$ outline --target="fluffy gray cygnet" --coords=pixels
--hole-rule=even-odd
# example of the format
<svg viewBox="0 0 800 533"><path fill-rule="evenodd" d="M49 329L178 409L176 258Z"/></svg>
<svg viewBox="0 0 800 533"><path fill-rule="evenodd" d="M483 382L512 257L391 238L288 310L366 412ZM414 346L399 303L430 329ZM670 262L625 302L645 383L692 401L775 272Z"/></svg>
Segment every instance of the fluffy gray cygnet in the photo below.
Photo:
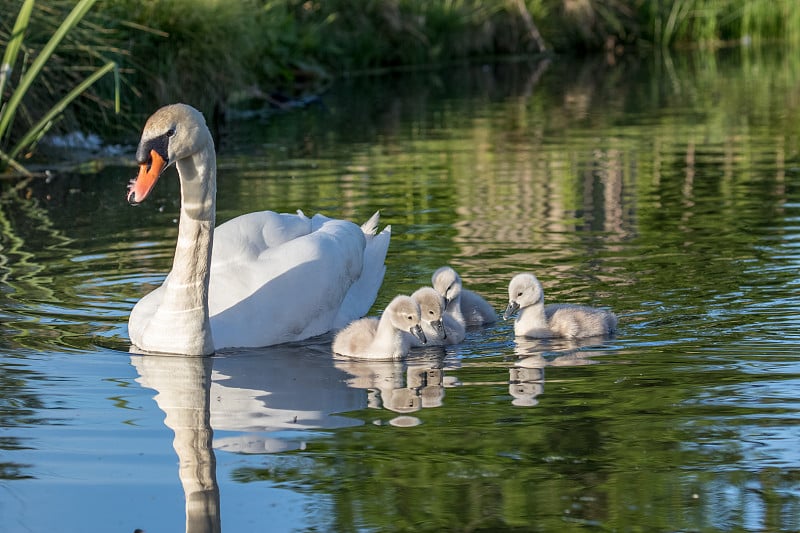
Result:
<svg viewBox="0 0 800 533"><path fill-rule="evenodd" d="M541 284L532 273L517 274L510 282L508 290L509 304L502 318L507 319L517 313L514 328L516 335L537 338L565 337L572 338L580 338L612 335L616 329L618 319L612 311L585 306L569 304L544 304L544 292Z"/></svg>

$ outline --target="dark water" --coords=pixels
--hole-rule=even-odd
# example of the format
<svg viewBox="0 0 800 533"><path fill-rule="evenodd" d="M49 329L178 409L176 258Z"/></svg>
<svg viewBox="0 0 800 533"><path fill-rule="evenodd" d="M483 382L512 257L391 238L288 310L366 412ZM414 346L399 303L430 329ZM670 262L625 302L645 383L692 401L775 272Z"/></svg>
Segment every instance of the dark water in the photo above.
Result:
<svg viewBox="0 0 800 533"><path fill-rule="evenodd" d="M433 269L447 263L500 310L505 307L507 282L516 271L533 271L543 282L548 300L608 306L621 316L616 338L586 342L516 340L509 322L471 331L460 346L417 352L400 364L335 360L324 341L196 359L129 356L125 321L132 304L162 280L169 267L176 234L177 182L163 179L149 202L132 209L123 198L131 168L3 188L0 203L0 478L0 517L3 531L132 532L212 531L221 524L222 531L580 531L800 531L800 63L795 52L745 50L608 65L598 62L516 63L342 82L317 105L259 122L235 123L221 144L218 221L256 209L319 212L364 221L376 208L393 228L386 279L373 314L395 295L428 283Z"/></svg>

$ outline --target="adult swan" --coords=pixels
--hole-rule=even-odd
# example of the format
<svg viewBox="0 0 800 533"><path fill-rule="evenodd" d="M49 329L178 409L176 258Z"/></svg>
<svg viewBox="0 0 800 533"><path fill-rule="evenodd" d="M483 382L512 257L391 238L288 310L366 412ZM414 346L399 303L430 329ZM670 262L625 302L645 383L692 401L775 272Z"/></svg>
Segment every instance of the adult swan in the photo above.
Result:
<svg viewBox="0 0 800 533"><path fill-rule="evenodd" d="M201 113L188 105L176 104L160 108L146 122L136 155L141 170L129 186L128 201L135 206L146 198L165 169L175 163L181 186L181 205L177 244L172 268L162 285L144 297L134 306L129 319L129 338L137 348L150 352L208 356L221 348L266 346L305 339L341 327L367 313L374 302L385 273L384 262L390 239L390 227L377 234L378 213L361 227L349 221L335 220L317 214L311 219L302 214L281 214L265 211L242 215L215 228L216 162L213 140Z"/></svg>

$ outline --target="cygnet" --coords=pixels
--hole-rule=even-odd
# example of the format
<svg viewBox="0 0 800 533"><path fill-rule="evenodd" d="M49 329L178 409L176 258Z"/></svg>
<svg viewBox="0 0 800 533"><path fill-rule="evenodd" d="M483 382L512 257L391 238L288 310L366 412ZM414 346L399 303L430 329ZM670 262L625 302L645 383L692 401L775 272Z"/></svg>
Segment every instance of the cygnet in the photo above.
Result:
<svg viewBox="0 0 800 533"><path fill-rule="evenodd" d="M461 278L453 268L446 266L436 270L432 277L432 286L445 298L446 306L446 315L449 314L458 320L458 314L465 327L486 325L497 321L497 314L492 306L488 302L475 292L464 288Z"/></svg>
<svg viewBox="0 0 800 533"><path fill-rule="evenodd" d="M379 319L371 318L363 318L352 322L335 335L332 345L332 350L338 354L351 357L373 359L398 359L407 355L411 345L411 336L415 337L424 344L426 339L421 327L420 307L410 296L401 295L394 298L386 308Z"/></svg>
<svg viewBox="0 0 800 533"><path fill-rule="evenodd" d="M427 341L424 345L432 346L440 346L448 343L447 334L443 323L444 303L444 299L436 290L431 287L421 287L410 296L419 304L421 315L421 325ZM423 345L421 341L415 337L411 337L412 346L418 347Z"/></svg>
<svg viewBox="0 0 800 533"><path fill-rule="evenodd" d="M564 337L580 338L611 335L615 332L617 324L617 316L611 311L581 305L563 304L554 304L544 305L544 295L542 285L532 273L517 274L510 282L508 290L509 304L502 318L507 319L518 312L514 325L515 335L536 338Z"/></svg>

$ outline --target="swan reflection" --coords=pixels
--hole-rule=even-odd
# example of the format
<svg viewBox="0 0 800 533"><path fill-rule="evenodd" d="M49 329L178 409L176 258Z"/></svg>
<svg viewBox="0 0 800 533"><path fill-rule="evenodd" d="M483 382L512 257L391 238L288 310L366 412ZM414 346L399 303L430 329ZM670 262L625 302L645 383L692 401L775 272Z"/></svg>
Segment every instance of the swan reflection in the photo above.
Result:
<svg viewBox="0 0 800 533"><path fill-rule="evenodd" d="M186 531L193 533L217 533L221 531L220 514L220 498L216 475L216 460L212 446L213 431L210 421L210 409L211 359L202 357L177 357L148 355L144 356L132 355L130 359L140 376L137 380L142 386L156 390L155 401L166 416L165 423L175 434L173 445L179 460L179 477L185 494Z"/></svg>
<svg viewBox="0 0 800 533"><path fill-rule="evenodd" d="M367 402L362 392L348 387L343 373L333 366L328 346L299 345L254 351L249 354L237 353L227 357L215 357L211 386L211 424L216 432L235 432L239 434L214 439L214 448L241 453L272 453L304 448L308 430L341 428L362 424L359 420L337 414L365 408Z"/></svg>
<svg viewBox="0 0 800 533"><path fill-rule="evenodd" d="M165 423L175 434L173 445L179 460L179 477L185 494L186 510L186 531L194 533L215 533L220 531L220 495L216 477L215 448L240 453L271 453L304 448L309 429L330 429L362 424L359 420L335 414L366 408L367 402L365 391L349 387L344 373L334 366L327 347L305 344L239 352L211 358L185 356L131 355L131 362L139 374L138 383L157 392L154 399L165 415ZM219 436L228 431L237 435Z"/></svg>

